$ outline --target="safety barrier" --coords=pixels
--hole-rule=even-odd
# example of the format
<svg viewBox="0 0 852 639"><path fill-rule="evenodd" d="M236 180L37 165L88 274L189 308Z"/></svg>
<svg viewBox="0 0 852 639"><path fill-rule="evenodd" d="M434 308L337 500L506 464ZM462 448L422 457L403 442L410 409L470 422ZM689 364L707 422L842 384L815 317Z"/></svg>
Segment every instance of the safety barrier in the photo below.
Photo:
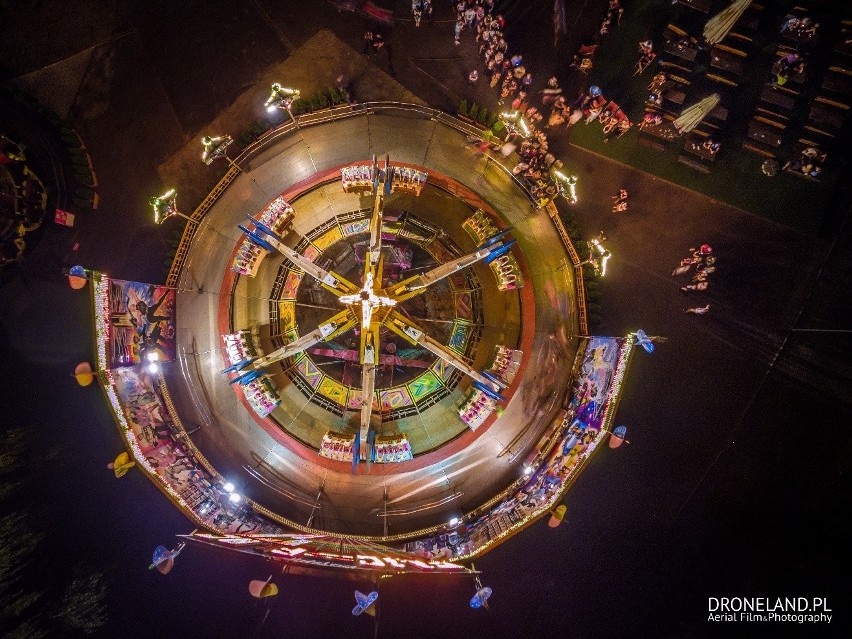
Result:
<svg viewBox="0 0 852 639"><path fill-rule="evenodd" d="M589 335L585 288L581 262L574 246L559 216L557 208L553 202L549 202L545 207L551 220L565 247L569 254L575 274L575 278L577 290L577 299L580 335L585 336Z"/></svg>

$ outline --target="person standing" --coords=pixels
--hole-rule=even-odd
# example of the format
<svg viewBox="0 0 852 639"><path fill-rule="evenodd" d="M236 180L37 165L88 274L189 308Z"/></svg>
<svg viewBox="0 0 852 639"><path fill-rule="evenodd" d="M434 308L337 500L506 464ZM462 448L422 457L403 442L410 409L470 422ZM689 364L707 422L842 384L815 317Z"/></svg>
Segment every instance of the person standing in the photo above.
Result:
<svg viewBox="0 0 852 639"><path fill-rule="evenodd" d="M373 34L372 41L373 52L377 54L384 46L385 44L382 34L377 32Z"/></svg>
<svg viewBox="0 0 852 639"><path fill-rule="evenodd" d="M363 39L364 41L362 49L362 55L368 55L373 48L374 38L373 32L369 30L364 33Z"/></svg>

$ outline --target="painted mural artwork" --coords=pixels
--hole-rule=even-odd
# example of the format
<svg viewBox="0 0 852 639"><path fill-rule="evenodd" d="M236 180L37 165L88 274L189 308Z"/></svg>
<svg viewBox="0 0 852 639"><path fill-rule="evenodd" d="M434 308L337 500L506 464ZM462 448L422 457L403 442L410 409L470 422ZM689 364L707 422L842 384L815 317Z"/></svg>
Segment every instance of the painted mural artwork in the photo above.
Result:
<svg viewBox="0 0 852 639"><path fill-rule="evenodd" d="M277 525L261 517L238 501L231 500L231 493L223 489L219 481L208 473L199 462L175 437L180 431L171 417L156 379L140 368L123 367L110 371L110 377L122 406L129 427L128 438L137 460L149 472L157 476L173 496L180 499L199 519L215 529L232 534L263 533L276 533L281 531Z"/></svg>
<svg viewBox="0 0 852 639"><path fill-rule="evenodd" d="M110 279L109 297L110 301L110 368L132 366L142 362L142 352L157 352L160 361L172 361L175 355L175 291L170 288L144 283Z"/></svg>
<svg viewBox="0 0 852 639"><path fill-rule="evenodd" d="M580 373L573 387L571 397L560 425L560 437L557 444L548 454L547 460L523 484L520 488L473 521L436 536L407 544L405 549L425 557L443 557L452 561L475 553L488 544L499 541L533 519L546 513L561 497L574 473L596 448L604 432L607 405L616 389L612 381L624 355L621 338L595 337L590 340L585 351Z"/></svg>

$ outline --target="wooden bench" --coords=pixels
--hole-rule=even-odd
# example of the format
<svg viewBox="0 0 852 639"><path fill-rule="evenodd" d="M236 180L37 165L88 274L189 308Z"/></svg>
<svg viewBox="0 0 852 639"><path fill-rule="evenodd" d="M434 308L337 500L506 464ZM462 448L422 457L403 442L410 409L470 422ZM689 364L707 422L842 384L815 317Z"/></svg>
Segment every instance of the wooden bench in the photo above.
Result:
<svg viewBox="0 0 852 639"><path fill-rule="evenodd" d="M745 59L747 56L746 52L723 44L717 44L714 48L740 57Z"/></svg>
<svg viewBox="0 0 852 639"><path fill-rule="evenodd" d="M812 176L805 174L800 171L793 170L788 168L784 170L785 173L810 181L819 183L821 180Z"/></svg>
<svg viewBox="0 0 852 639"><path fill-rule="evenodd" d="M818 96L815 100L816 102L832 106L845 111L849 110L850 106L844 103L827 98L823 96Z"/></svg>
<svg viewBox="0 0 852 639"><path fill-rule="evenodd" d="M688 74L692 72L692 69L683 66L672 62L663 60L659 65L664 69L668 69L673 68Z"/></svg>
<svg viewBox="0 0 852 639"><path fill-rule="evenodd" d="M671 24L668 24L664 32L664 37L667 42L672 41L678 40L687 37L687 33L675 25Z"/></svg>
<svg viewBox="0 0 852 639"><path fill-rule="evenodd" d="M789 120L789 116L783 115L772 111L758 105L755 110L757 112L769 116L770 119L774 119L777 121L778 119L786 121Z"/></svg>
<svg viewBox="0 0 852 639"><path fill-rule="evenodd" d="M725 84L731 87L737 87L738 83L718 75L710 73L706 73L706 77L711 80Z"/></svg>
<svg viewBox="0 0 852 639"><path fill-rule="evenodd" d="M738 33L733 31L729 32L727 37L733 38L740 41L745 42L752 43L753 39L747 36Z"/></svg>
<svg viewBox="0 0 852 639"><path fill-rule="evenodd" d="M697 160L691 158L682 154L679 155L677 160L678 162L698 171L702 173L706 174L710 173L710 167Z"/></svg>
<svg viewBox="0 0 852 639"><path fill-rule="evenodd" d="M784 130L786 127L786 125L770 119L766 118L762 116L755 116L754 119L758 122L772 126L781 130Z"/></svg>
<svg viewBox="0 0 852 639"><path fill-rule="evenodd" d="M806 124L803 128L808 131L812 132L827 138L835 138L834 134L815 127L810 124Z"/></svg>
<svg viewBox="0 0 852 639"><path fill-rule="evenodd" d="M775 158L774 154L758 147L754 146L749 143L744 143L742 146L743 149L756 153L764 157L771 158Z"/></svg>

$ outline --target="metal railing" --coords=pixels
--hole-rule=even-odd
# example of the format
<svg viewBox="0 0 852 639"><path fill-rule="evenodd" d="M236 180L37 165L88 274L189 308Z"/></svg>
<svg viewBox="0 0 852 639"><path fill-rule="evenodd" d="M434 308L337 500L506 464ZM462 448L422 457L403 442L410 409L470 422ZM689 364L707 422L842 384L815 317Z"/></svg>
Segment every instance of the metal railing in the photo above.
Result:
<svg viewBox="0 0 852 639"><path fill-rule="evenodd" d="M550 218L559 235L561 240L571 259L575 274L575 278L577 291L577 298L579 326L581 336L589 336L588 319L586 301L585 287L581 262L569 235L563 225L556 206L553 202L549 202L545 207Z"/></svg>
<svg viewBox="0 0 852 639"><path fill-rule="evenodd" d="M185 227L166 280L166 286L176 287L194 235L207 212L241 171L233 165L230 165L226 173L208 194L199 206L193 211Z"/></svg>

